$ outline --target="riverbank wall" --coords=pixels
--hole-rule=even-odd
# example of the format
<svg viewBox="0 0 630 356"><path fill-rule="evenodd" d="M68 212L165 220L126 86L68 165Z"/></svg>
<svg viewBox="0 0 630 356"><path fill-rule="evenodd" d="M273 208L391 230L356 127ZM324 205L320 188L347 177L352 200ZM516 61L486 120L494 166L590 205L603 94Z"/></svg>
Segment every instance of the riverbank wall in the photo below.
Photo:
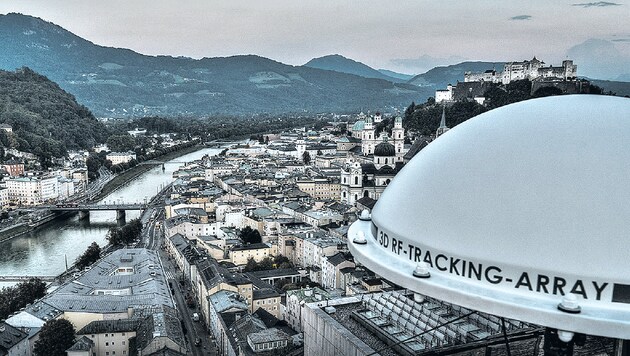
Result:
<svg viewBox="0 0 630 356"><path fill-rule="evenodd" d="M58 213L50 213L34 221L26 223L21 223L2 230L0 232L0 243L22 235L34 230L43 225L57 218L58 217L70 214L70 212L60 214Z"/></svg>
<svg viewBox="0 0 630 356"><path fill-rule="evenodd" d="M34 229L25 223L21 223L16 225L9 227L0 231L0 243L22 235L31 231Z"/></svg>

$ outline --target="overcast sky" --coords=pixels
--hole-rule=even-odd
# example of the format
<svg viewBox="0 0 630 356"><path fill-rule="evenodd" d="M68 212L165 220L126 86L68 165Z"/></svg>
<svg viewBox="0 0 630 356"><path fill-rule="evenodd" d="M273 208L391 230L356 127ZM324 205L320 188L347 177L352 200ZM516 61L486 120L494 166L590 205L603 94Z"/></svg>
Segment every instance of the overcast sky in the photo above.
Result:
<svg viewBox="0 0 630 356"><path fill-rule="evenodd" d="M385 68L408 73L419 73L436 65L454 63L463 59L504 61L529 59L535 55L550 64L559 64L571 48L590 39L610 41L612 51L623 60L630 58L630 4L622 2L557 1L541 0L515 1L487 0L448 0L358 1L242 0L217 1L209 0L1 0L0 13L19 12L39 17L57 24L84 38L101 45L129 48L143 54L185 56L197 58L243 54L255 54L298 66L315 57L337 53L365 63L376 68Z"/></svg>

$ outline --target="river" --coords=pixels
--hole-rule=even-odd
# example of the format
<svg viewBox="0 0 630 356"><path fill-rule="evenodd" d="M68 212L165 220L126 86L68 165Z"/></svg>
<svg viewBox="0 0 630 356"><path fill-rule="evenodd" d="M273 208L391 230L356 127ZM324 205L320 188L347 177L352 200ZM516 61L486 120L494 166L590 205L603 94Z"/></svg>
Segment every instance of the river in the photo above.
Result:
<svg viewBox="0 0 630 356"><path fill-rule="evenodd" d="M62 273L65 269L66 257L69 266L81 255L92 242L96 242L102 247L107 243L106 235L110 227L116 226L116 211L97 211L90 213L89 219L78 220L78 214L61 217L29 233L0 244L0 275L29 275L52 276ZM165 163L165 171L159 165L143 174L131 182L108 195L100 201L121 201L131 203L148 201L164 186L172 182L172 173L178 169L182 164L177 162L187 162L201 158L204 154L215 155L222 150L217 148L205 148L177 158ZM139 216L140 211L127 211L126 216L127 221Z"/></svg>

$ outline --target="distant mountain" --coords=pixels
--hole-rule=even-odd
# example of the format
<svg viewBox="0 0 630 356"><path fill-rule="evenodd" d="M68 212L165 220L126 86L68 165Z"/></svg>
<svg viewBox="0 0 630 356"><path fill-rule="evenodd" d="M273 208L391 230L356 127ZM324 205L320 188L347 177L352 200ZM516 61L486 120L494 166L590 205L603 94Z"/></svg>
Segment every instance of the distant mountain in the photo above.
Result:
<svg viewBox="0 0 630 356"><path fill-rule="evenodd" d="M266 58L250 55L221 58L206 58L198 60L180 57L142 55L131 50L99 46L79 37L56 25L34 17L18 14L0 15L0 69L12 70L25 66L45 75L75 96L79 102L90 108L95 115L112 117L158 115L198 116L218 114L241 115L256 113L281 113L341 111L353 111L368 107L377 110L405 107L412 101L423 101L432 94L430 90L403 83L397 83L379 78L371 78L302 66L290 66Z"/></svg>
<svg viewBox="0 0 630 356"><path fill-rule="evenodd" d="M573 59L578 66L578 71L579 75L605 80L622 81L627 81L630 77L630 56L618 49L614 42L600 39L591 38L583 42L568 49L567 54L567 58Z"/></svg>
<svg viewBox="0 0 630 356"><path fill-rule="evenodd" d="M464 81L464 73L468 71L475 72L481 72L488 70L495 69L502 72L504 63L500 62L463 62L457 64L440 67L436 67L422 74L416 76L409 80L408 83L422 87L437 89L444 89L449 83L454 85L459 81Z"/></svg>
<svg viewBox="0 0 630 356"><path fill-rule="evenodd" d="M401 83L407 80L387 75L362 63L353 60L337 54L312 59L303 66L344 73L357 75L366 78L373 78L386 80Z"/></svg>
<svg viewBox="0 0 630 356"><path fill-rule="evenodd" d="M86 107L78 104L73 96L65 92L55 83L27 68L23 68L15 72L0 71L0 123L11 125L14 134L0 134L0 140L1 146L35 154L41 158L43 162L50 161L51 157L57 157L65 155L67 149L86 149L92 147L95 143L104 142L108 134L104 125L98 121Z"/></svg>
<svg viewBox="0 0 630 356"><path fill-rule="evenodd" d="M618 96L630 96L630 82L624 81L612 81L592 79L588 79L591 83L600 87L605 91L603 92L609 92L609 91L614 93Z"/></svg>
<svg viewBox="0 0 630 356"><path fill-rule="evenodd" d="M378 69L379 72L387 76L394 78L400 79L406 81L407 81L411 79L416 75L412 75L395 72L390 70L382 69Z"/></svg>

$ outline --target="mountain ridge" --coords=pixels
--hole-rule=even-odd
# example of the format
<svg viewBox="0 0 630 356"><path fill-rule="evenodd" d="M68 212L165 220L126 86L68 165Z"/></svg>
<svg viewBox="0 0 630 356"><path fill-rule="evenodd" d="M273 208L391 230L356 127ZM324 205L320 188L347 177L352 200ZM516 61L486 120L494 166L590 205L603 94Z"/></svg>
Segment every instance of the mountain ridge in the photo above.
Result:
<svg viewBox="0 0 630 356"><path fill-rule="evenodd" d="M293 66L253 54L195 59L186 57L158 56L145 55L129 49L101 46L74 34L53 23L31 16L12 13L0 16L0 69L11 70L23 67L31 68L57 83L96 115L104 117L181 116L196 117L214 115L248 116L254 114L309 114L325 112L354 112L367 108L381 111L402 109L412 102L421 102L434 95L435 91L462 80L466 71L480 72L494 68L502 68L503 62L469 61L447 66L436 67L409 80L388 75L357 61L338 55L325 56L313 59L303 66ZM629 91L625 82L603 82L605 90L611 90L623 95ZM325 69L311 67L313 63Z"/></svg>
<svg viewBox="0 0 630 356"><path fill-rule="evenodd" d="M26 66L50 78L88 107L98 116L121 117L157 115L171 116L248 115L255 113L311 113L335 111L350 112L369 107L380 110L404 108L412 100L422 100L431 95L430 91L406 84L301 66L291 66L258 55L248 55L195 59L185 57L149 56L125 49L100 46L73 34L50 22L26 15L0 15L0 69L13 70Z"/></svg>
<svg viewBox="0 0 630 356"><path fill-rule="evenodd" d="M308 67L334 71L342 73L352 74L367 78L373 78L386 80L397 83L405 83L407 80L402 79L387 75L365 64L343 56L338 54L333 54L320 57L314 58L307 62L304 66Z"/></svg>

